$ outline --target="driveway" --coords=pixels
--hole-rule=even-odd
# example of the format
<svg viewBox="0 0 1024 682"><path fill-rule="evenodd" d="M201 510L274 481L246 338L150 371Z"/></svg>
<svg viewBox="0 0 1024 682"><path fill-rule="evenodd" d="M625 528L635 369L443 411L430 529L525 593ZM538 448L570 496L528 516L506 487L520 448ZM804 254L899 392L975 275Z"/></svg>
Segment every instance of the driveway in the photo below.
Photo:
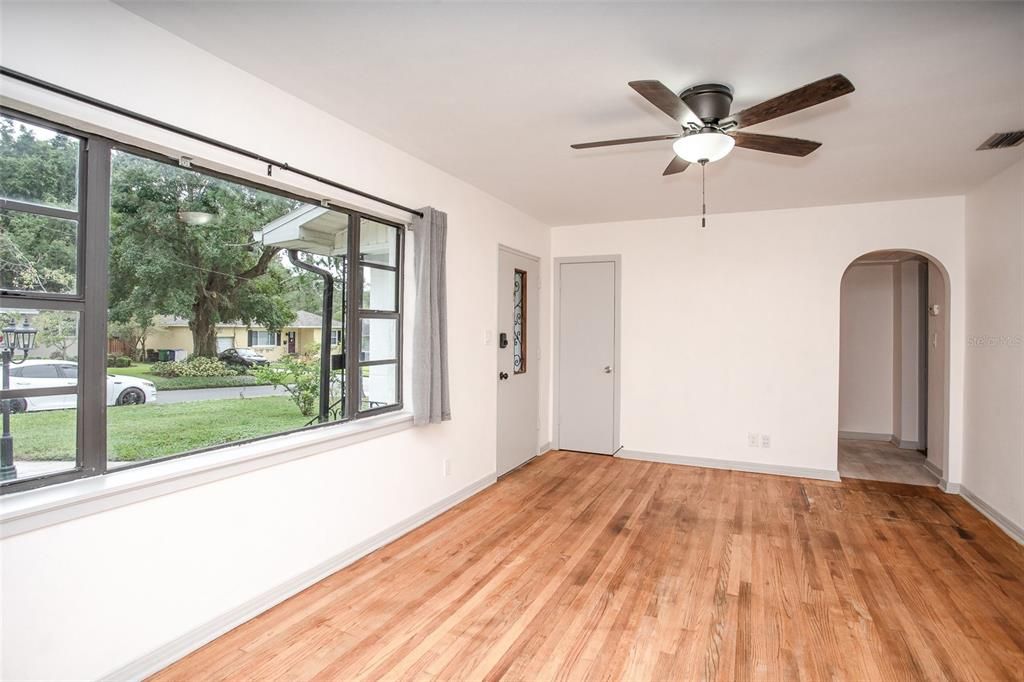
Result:
<svg viewBox="0 0 1024 682"><path fill-rule="evenodd" d="M216 400L263 397L278 395L288 395L284 389L272 386L240 386L234 387L176 390L158 390L156 404L167 404L208 400Z"/></svg>

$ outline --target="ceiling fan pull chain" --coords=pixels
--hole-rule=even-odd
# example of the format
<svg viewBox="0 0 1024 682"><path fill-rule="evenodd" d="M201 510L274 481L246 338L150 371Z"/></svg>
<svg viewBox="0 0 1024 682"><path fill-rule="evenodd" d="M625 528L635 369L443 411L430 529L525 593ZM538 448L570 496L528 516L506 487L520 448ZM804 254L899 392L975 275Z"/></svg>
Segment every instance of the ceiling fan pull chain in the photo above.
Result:
<svg viewBox="0 0 1024 682"><path fill-rule="evenodd" d="M701 227L706 229L706 182L705 177L707 160L701 160L700 163L702 171L702 218Z"/></svg>

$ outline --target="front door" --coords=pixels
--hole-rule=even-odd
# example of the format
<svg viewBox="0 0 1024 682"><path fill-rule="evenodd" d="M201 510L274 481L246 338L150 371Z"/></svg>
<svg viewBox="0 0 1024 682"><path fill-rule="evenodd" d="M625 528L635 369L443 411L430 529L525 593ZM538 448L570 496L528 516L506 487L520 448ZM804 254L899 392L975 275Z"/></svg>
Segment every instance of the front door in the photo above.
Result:
<svg viewBox="0 0 1024 682"><path fill-rule="evenodd" d="M616 291L617 263L614 259L589 262L558 262L558 341L556 370L558 374L557 419L557 445L559 449L612 455L617 449L616 366Z"/></svg>
<svg viewBox="0 0 1024 682"><path fill-rule="evenodd" d="M296 332L292 331L287 332L287 354L294 354L296 351Z"/></svg>
<svg viewBox="0 0 1024 682"><path fill-rule="evenodd" d="M542 343L539 335L539 263L537 259L510 250L500 249L499 256L497 366L497 474L501 475L518 467L536 455L538 448L539 355L537 351Z"/></svg>

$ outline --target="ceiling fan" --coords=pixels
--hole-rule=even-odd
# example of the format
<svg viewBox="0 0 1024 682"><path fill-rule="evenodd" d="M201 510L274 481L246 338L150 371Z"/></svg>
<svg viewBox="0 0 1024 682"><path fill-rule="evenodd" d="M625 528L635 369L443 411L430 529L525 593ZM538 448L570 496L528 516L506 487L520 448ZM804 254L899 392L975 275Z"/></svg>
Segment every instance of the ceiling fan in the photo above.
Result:
<svg viewBox="0 0 1024 682"><path fill-rule="evenodd" d="M664 170L663 176L683 172L692 163L706 164L724 158L735 146L754 150L800 157L808 155L822 143L797 138L742 132L738 130L826 102L854 91L854 86L844 75L835 74L730 115L733 93L730 87L717 83L700 84L689 88L677 95L658 80L631 81L629 86L683 127L680 133L572 144L574 150L664 140L674 140L673 149L677 155Z"/></svg>

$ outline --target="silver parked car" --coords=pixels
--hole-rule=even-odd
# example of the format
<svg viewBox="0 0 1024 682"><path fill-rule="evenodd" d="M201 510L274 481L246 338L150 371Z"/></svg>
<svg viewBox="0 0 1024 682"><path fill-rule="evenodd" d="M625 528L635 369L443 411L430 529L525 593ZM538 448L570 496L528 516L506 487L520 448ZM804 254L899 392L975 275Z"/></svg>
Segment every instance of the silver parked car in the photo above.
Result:
<svg viewBox="0 0 1024 682"><path fill-rule="evenodd" d="M37 388L65 386L77 386L78 376L78 367L76 362L60 360L38 360L25 360L22 364L11 365L9 382L11 388ZM157 401L157 390L152 382L134 377L121 375L107 375L106 402L108 406L134 405ZM13 399L12 412L53 410L58 409L73 409L78 405L75 393L48 396L37 396L26 398Z"/></svg>

